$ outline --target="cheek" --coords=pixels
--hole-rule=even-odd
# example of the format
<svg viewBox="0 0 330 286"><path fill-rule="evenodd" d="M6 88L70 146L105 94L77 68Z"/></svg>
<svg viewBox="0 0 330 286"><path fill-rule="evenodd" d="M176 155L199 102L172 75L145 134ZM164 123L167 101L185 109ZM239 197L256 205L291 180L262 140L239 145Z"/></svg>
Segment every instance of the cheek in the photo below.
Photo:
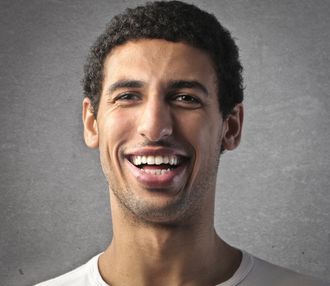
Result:
<svg viewBox="0 0 330 286"><path fill-rule="evenodd" d="M196 156L205 156L212 152L211 156L214 156L214 152L218 147L221 141L220 135L221 127L221 120L220 116L213 116L213 117L208 114L201 113L199 114L195 114L184 118L178 119L178 121L181 131L187 142L192 146L196 153Z"/></svg>
<svg viewBox="0 0 330 286"><path fill-rule="evenodd" d="M102 156L106 156L108 161L112 161L114 165L119 160L120 152L120 148L122 148L129 137L131 133L134 128L134 117L127 113L121 112L117 111L110 114L105 114L100 121L99 129L100 147L100 151Z"/></svg>

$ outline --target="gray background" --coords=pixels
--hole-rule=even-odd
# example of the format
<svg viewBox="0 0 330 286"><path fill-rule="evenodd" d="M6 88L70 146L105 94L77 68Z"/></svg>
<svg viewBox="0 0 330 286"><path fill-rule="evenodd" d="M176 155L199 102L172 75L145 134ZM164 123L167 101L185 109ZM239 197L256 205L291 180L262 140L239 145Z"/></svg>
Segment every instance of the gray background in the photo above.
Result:
<svg viewBox="0 0 330 286"><path fill-rule="evenodd" d="M111 17L127 6L133 6L144 1L58 1L54 0L6 1L1 0L0 15L1 28L0 131L0 186L1 190L0 213L1 222L0 245L0 285L29 285L62 273L81 264L106 247L112 237L107 187L98 163L98 152L87 149L82 141L81 106L82 92L80 83L83 64L89 47ZM289 268L330 280L330 248L329 141L330 137L329 94L329 59L330 1L300 1L230 0L224 1L191 1L199 6L215 14L221 22L231 30L241 50L246 89L246 112L242 144L236 151L227 153L223 156L219 173L216 207L216 229L227 241L260 257Z"/></svg>

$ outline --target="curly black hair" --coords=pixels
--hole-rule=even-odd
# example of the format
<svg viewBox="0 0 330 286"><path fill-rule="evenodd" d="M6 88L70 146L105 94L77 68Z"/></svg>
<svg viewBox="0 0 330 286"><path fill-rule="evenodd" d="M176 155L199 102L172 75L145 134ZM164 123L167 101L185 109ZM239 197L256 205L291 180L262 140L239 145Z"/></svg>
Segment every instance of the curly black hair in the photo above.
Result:
<svg viewBox="0 0 330 286"><path fill-rule="evenodd" d="M121 14L114 17L107 26L104 32L100 35L95 43L91 48L84 70L83 89L84 87L84 96L90 98L95 116L96 118L102 89L103 73L103 66L106 57L114 47L121 45L131 40L146 39L162 39L173 42L183 42L208 53L212 60L217 74L219 104L221 113L224 118L230 113L236 104L242 102L243 98L243 90L242 67L239 58L238 49L229 31L222 26L213 15L201 10L193 5L177 1L157 1L155 2L149 2L143 6L139 6L133 9L127 9Z"/></svg>

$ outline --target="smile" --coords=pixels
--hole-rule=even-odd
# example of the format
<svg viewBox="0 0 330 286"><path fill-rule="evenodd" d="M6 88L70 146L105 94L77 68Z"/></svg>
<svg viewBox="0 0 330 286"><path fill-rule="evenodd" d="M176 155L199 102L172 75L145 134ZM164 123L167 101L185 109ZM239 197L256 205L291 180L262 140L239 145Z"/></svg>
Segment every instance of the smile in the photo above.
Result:
<svg viewBox="0 0 330 286"><path fill-rule="evenodd" d="M162 175L171 171L171 170L179 165L180 158L176 155L164 156L159 155L157 156L150 155L146 156L142 156L136 155L138 156L131 156L130 160L135 166L139 168L143 171L150 174L157 175Z"/></svg>
<svg viewBox="0 0 330 286"><path fill-rule="evenodd" d="M148 188L164 188L172 186L176 182L183 178L184 170L186 170L188 159L188 157L177 154L146 154L144 151L144 154L138 154L130 155L126 157L126 161L131 172L138 182L144 186Z"/></svg>

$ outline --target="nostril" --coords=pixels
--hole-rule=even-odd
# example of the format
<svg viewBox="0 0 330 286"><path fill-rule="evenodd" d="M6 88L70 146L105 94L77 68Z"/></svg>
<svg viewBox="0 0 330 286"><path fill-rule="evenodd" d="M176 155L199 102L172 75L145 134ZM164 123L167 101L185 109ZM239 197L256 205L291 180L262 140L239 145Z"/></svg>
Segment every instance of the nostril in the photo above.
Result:
<svg viewBox="0 0 330 286"><path fill-rule="evenodd" d="M154 125L156 126L152 126L141 128L140 127L138 131L141 136L142 136L153 142L156 142L172 135L172 128L170 127L160 126Z"/></svg>
<svg viewBox="0 0 330 286"><path fill-rule="evenodd" d="M172 133L172 128L168 127L166 128L165 128L161 131L161 135L162 139L163 137L167 137L171 135Z"/></svg>

